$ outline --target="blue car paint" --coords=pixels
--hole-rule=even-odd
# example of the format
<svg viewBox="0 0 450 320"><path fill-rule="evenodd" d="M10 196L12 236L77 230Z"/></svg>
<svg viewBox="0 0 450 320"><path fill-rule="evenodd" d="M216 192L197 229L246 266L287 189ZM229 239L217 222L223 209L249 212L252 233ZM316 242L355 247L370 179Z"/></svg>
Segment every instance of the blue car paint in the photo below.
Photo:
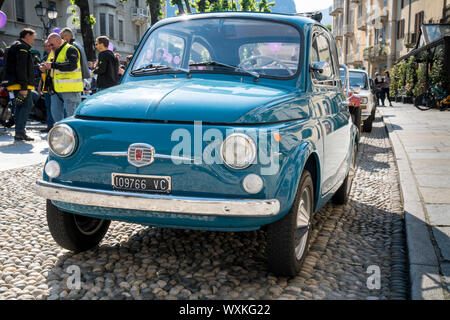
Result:
<svg viewBox="0 0 450 320"><path fill-rule="evenodd" d="M314 89L309 74L309 55L306 49L300 75L292 80L261 79L256 84L251 77L243 75L192 73L190 80L185 74L172 74L141 77L131 77L127 71L121 85L101 92L88 99L77 109L76 116L62 121L74 128L78 136L78 148L72 156L62 159L50 153L48 160L57 160L61 166L61 175L52 182L88 188L111 190L111 172L172 176L173 185L172 195L238 199L279 199L281 207L279 215L269 218L208 217L106 208L77 205L54 201L55 205L62 210L94 217L165 227L231 231L253 230L277 220L287 214L292 206L303 169L308 158L313 156L317 169L315 212L327 202L343 181L350 164L353 145L357 140L357 130L351 123L348 111L335 109L341 117L331 117L313 103L314 96L326 95L323 89ZM279 174L271 176L262 176L265 185L262 191L254 195L247 194L242 186L242 180L248 173L260 173L261 165L255 164L243 170L233 170L224 165L188 164L174 165L168 160L156 159L151 166L140 168L130 165L125 158L102 157L91 154L96 151L126 151L130 143L143 142L152 144L159 153L169 154L176 141L171 141L170 136L174 129L185 129L193 134L193 121L200 119L207 124L203 126L204 131L214 128L226 133L227 129L251 134L263 130L278 130L282 138L280 145L280 165ZM341 148L339 145L326 146L327 131L326 126L351 130L345 160L330 180L333 184L326 191L323 187L323 166L330 148ZM292 16L257 14L243 14L262 19L278 19L298 24L305 34L305 48L309 48L311 44L311 33L315 24L312 20ZM334 91L334 107L344 99L343 93ZM155 25L148 33L161 26L176 18ZM209 111L208 104L214 101L214 112ZM196 91L202 95L202 100L194 98ZM203 141L202 149L208 144ZM228 14L214 14L221 17ZM50 180L44 173L44 180ZM169 119L169 123L160 122Z"/></svg>

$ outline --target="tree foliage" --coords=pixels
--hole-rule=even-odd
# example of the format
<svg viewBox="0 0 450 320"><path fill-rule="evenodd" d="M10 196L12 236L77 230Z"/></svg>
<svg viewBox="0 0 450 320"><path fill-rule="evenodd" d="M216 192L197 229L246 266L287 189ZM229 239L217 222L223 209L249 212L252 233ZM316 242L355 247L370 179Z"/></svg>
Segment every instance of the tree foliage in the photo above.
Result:
<svg viewBox="0 0 450 320"><path fill-rule="evenodd" d="M197 13L212 12L235 11L244 11L261 12L265 12L270 13L272 8L275 4L275 2L268 3L267 0L261 0L258 3L257 0L239 0L239 9L236 0L194 0L192 6ZM171 0L171 3L176 1L178 0ZM181 14L182 11L180 9L179 12Z"/></svg>

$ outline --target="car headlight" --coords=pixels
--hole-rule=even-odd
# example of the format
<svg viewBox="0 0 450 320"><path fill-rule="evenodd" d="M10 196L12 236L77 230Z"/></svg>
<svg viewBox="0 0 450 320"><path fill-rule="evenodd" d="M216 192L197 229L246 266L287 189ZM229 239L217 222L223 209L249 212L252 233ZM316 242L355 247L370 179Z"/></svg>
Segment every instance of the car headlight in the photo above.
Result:
<svg viewBox="0 0 450 320"><path fill-rule="evenodd" d="M240 133L233 133L226 138L223 142L221 148L221 153L222 159L227 166L234 169L242 169L246 168L251 165L254 161L256 157L256 144L248 135Z"/></svg>
<svg viewBox="0 0 450 320"><path fill-rule="evenodd" d="M361 97L361 102L359 103L363 104L367 104L368 102L368 98L366 97Z"/></svg>
<svg viewBox="0 0 450 320"><path fill-rule="evenodd" d="M76 147L76 135L74 130L69 126L65 124L60 124L51 129L48 136L48 142L50 150L55 154L60 157L67 157L71 155L74 151Z"/></svg>

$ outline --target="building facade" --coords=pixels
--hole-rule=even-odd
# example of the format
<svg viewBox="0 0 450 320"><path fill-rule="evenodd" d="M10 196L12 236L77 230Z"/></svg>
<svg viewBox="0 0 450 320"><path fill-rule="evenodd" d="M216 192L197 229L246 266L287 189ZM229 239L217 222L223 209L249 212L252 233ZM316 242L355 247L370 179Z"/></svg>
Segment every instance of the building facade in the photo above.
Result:
<svg viewBox="0 0 450 320"><path fill-rule="evenodd" d="M376 72L382 72L391 68L396 60L413 48L417 39L420 28L423 23L436 23L448 21L450 7L446 0L334 0L329 12L333 17L333 33L337 41L341 63L345 63L351 67L364 69L373 77Z"/></svg>
<svg viewBox="0 0 450 320"><path fill-rule="evenodd" d="M151 24L149 10L145 0L129 0L124 3L119 0L89 0L90 12L96 19L93 30L95 40L96 36L105 35L109 37L114 47L114 51L121 55L122 60L125 60L126 56L133 53L139 41ZM38 50L42 54L44 50L43 42L46 37L43 25L35 10L35 6L41 1L38 0L6 0L1 9L7 16L7 25L0 30L0 47L4 48L13 41L17 39L20 32L23 28L28 27L37 31L36 41L33 49ZM79 13L78 8L71 5L70 0L52 0L54 1L43 0L42 3L47 7L54 6L59 14L56 19L51 21L50 32L55 28L61 29L67 26L72 28L75 32L75 37L79 43L83 43L79 25L73 22L73 9L77 10L77 16Z"/></svg>

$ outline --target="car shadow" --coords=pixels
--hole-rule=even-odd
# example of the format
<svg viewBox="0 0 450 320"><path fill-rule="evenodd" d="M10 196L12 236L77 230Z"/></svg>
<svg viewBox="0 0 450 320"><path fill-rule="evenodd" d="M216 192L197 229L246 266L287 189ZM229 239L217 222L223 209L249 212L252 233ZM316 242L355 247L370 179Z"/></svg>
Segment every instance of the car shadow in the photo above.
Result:
<svg viewBox="0 0 450 320"><path fill-rule="evenodd" d="M111 225L110 230L100 246L85 252L76 254L69 252L61 256L46 278L50 294L43 299L80 299L92 293L92 297L107 299L167 299L169 293L176 294L178 299L246 299L252 297L258 299L370 299L405 299L409 297L403 217L397 213L387 211L359 202L351 201L345 206L327 205L314 215L310 251L298 276L292 278L278 277L267 270L266 232L262 230L247 232L219 232L156 228L115 222ZM376 289L370 287L368 270L373 266L380 271L380 287ZM80 288L74 287L73 269L79 270ZM114 231L125 227L129 232L129 236L117 235Z"/></svg>
<svg viewBox="0 0 450 320"><path fill-rule="evenodd" d="M361 168L363 170L373 172L378 172L378 171L390 168L390 165L383 159L378 160L376 159L378 155L383 155L387 153L387 152L392 149L388 148L384 148L364 143L360 143L358 148L358 152L360 159L358 162L358 168Z"/></svg>

